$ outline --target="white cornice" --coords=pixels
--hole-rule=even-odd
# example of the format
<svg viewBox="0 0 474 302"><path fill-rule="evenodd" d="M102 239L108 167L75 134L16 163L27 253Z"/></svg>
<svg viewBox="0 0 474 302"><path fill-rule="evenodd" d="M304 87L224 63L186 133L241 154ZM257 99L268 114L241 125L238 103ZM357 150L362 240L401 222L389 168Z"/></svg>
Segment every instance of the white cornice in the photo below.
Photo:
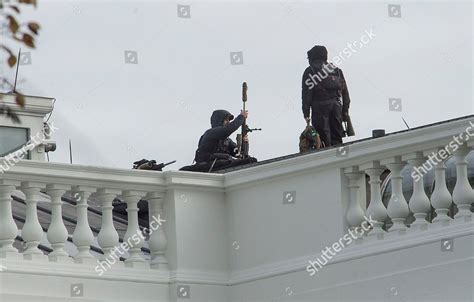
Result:
<svg viewBox="0 0 474 302"><path fill-rule="evenodd" d="M95 187L99 186L113 189L155 191L160 191L164 192L168 189L183 188L187 188L207 190L223 191L223 184L224 176L220 174L199 173L180 171L168 171L164 172L128 169L119 169L93 166L75 165L28 160L23 160L14 165L4 174L0 174L0 178L7 178L12 180L27 181L49 182L59 184L70 184Z"/></svg>
<svg viewBox="0 0 474 302"><path fill-rule="evenodd" d="M3 103L12 109L13 111L21 116L22 115L38 116L43 117L47 114L51 112L53 107L53 98L49 98L33 96L25 96L25 107L23 108L19 107L16 103L15 99L17 95L11 94L6 94L0 93L0 103Z"/></svg>
<svg viewBox="0 0 474 302"><path fill-rule="evenodd" d="M198 284L211 285L220 285L224 286L228 285L229 278L229 274L227 272L213 271L191 270L180 270L176 271L170 271L170 283Z"/></svg>
<svg viewBox="0 0 474 302"><path fill-rule="evenodd" d="M201 189L223 191L224 185L224 176L220 174L206 173L193 172L183 171L166 171L164 173L166 186L170 189L181 188L186 188Z"/></svg>
<svg viewBox="0 0 474 302"><path fill-rule="evenodd" d="M169 271L163 270L148 269L128 268L115 266L101 276L96 272L93 264L89 265L70 263L61 263L45 261L34 261L12 260L2 259L2 265L4 265L3 273L13 273L33 275L54 276L103 280L114 281L121 281L143 283L169 284L170 276Z"/></svg>
<svg viewBox="0 0 474 302"><path fill-rule="evenodd" d="M131 190L136 190L150 192L154 192L158 191L165 192L165 180L163 172L138 170L129 170L90 166L74 165L27 160L22 160L4 174L0 174L0 179L4 178L22 181L30 181L45 182L57 184L64 184L68 185L73 184L77 186L105 187L110 189Z"/></svg>

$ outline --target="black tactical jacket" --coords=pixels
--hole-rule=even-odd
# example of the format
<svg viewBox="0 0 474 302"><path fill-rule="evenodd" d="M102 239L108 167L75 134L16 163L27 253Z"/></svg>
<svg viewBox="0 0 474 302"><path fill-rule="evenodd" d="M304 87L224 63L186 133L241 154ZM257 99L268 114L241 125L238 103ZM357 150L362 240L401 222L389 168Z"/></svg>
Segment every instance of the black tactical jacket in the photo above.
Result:
<svg viewBox="0 0 474 302"><path fill-rule="evenodd" d="M236 156L236 144L228 137L244 124L245 117L241 115L238 116L226 126L223 126L224 119L228 116L231 116L231 120L233 118L232 114L225 110L215 110L211 117L211 124L212 128L207 130L200 138L194 160L197 162L206 162L211 161L211 156L216 153L227 154L230 156Z"/></svg>
<svg viewBox="0 0 474 302"><path fill-rule="evenodd" d="M327 61L315 60L310 63L310 66L305 69L302 79L302 109L304 117L310 117L310 109L318 102L342 97L343 112L348 112L350 104L350 98L345 79L342 70L338 68L335 69L335 73L339 75L343 83L341 91L333 90L328 90L318 89L318 87L314 87L314 80L310 76L312 73L314 76L316 70L318 75L326 75L326 73L319 72L321 63L328 64ZM318 81L316 78L316 82Z"/></svg>

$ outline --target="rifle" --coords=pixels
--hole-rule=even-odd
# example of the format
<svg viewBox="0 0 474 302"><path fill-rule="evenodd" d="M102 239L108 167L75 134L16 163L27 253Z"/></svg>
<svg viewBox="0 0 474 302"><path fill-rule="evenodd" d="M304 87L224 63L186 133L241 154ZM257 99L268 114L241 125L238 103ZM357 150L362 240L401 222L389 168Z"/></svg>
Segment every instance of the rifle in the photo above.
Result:
<svg viewBox="0 0 474 302"><path fill-rule="evenodd" d="M160 171L162 171L163 168L176 162L176 160L173 160L173 161L166 163L161 163L157 165L153 165L151 170Z"/></svg>
<svg viewBox="0 0 474 302"><path fill-rule="evenodd" d="M166 163L164 163L156 164L156 160L150 160L142 159L142 160L135 162L134 163L133 169L146 170L162 171L163 168L167 166L176 162L176 160Z"/></svg>
<svg viewBox="0 0 474 302"><path fill-rule="evenodd" d="M245 119L243 124L241 127L241 133L237 135L237 157L242 159L244 158L248 158L249 156L249 143L248 141L244 142L243 139L249 132L257 131L261 131L263 129L259 128L250 128L247 124ZM247 94L248 87L246 82L243 82L242 89L242 93L243 111L246 111Z"/></svg>
<svg viewBox="0 0 474 302"><path fill-rule="evenodd" d="M355 132L352 124L351 119L349 114L347 114L346 119L346 121L343 121L344 128L344 136L350 137L351 136L355 136ZM338 101L339 101L341 105L343 105L342 94L342 90L339 90L338 93ZM341 74L340 69L337 69L338 73L338 76L341 77ZM344 84L345 86L345 82L344 80Z"/></svg>
<svg viewBox="0 0 474 302"><path fill-rule="evenodd" d="M355 136L355 132L349 114L346 117L346 121L343 122L345 128L344 132L345 136L349 137L351 136Z"/></svg>

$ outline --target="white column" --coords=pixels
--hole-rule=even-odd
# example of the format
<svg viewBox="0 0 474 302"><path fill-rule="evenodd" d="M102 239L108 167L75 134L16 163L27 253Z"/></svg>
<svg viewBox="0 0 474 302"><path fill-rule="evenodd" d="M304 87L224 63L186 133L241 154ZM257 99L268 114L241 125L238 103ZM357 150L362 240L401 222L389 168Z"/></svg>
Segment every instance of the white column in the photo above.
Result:
<svg viewBox="0 0 474 302"><path fill-rule="evenodd" d="M19 254L18 250L13 247L13 244L18 234L18 228L13 218L12 207L12 199L11 195L15 190L16 187L20 185L20 182L0 179L0 258L17 259L21 259L21 255Z"/></svg>
<svg viewBox="0 0 474 302"><path fill-rule="evenodd" d="M471 205L474 201L474 192L469 182L468 178L467 169L468 163L466 159L467 155L470 153L471 149L465 145L464 145L458 149L455 154L456 164L456 170L457 176L455 188L454 187L452 198L453 196L453 201L457 206L458 212L455 216L456 220L472 221Z"/></svg>
<svg viewBox="0 0 474 302"><path fill-rule="evenodd" d="M95 188L89 187L78 186L73 189L76 203L77 217L77 222L75 230L73 234L73 242L76 246L79 252L74 258L75 263L92 263L96 262L94 256L90 252L90 247L94 242L94 236L89 224L88 217L88 199L93 192L95 192Z"/></svg>
<svg viewBox="0 0 474 302"><path fill-rule="evenodd" d="M144 192L130 191L125 191L123 194L123 198L127 205L128 226L123 241L130 247L129 252L130 256L125 261L125 265L128 267L140 267L144 268L149 266L144 263L144 259L141 255L141 247L143 246L144 238L143 234L139 228L138 215L138 203L143 195L144 197Z"/></svg>
<svg viewBox="0 0 474 302"><path fill-rule="evenodd" d="M406 165L406 163L402 161L400 155L393 158L383 162L391 172L391 176L392 194L387 207L387 212L393 223L392 227L389 230L390 232L397 231L400 233L404 233L407 229L405 223L407 216L408 218L409 210L408 205L405 198L403 194L403 188L401 171Z"/></svg>
<svg viewBox="0 0 474 302"><path fill-rule="evenodd" d="M415 221L410 225L411 229L422 230L426 230L429 224L426 218L428 214L431 210L431 206L430 201L425 191L424 184L424 175L427 171L422 172L425 169L419 169L426 160L426 158L421 151L411 154L404 156L408 162L413 169L411 175L413 179L413 192L409 202L409 206L410 210L414 213Z"/></svg>
<svg viewBox="0 0 474 302"><path fill-rule="evenodd" d="M64 249L65 244L68 238L68 232L64 224L62 217L62 201L61 199L65 192L71 188L70 186L51 184L47 185L46 192L51 198L51 222L47 234L47 238L52 246L53 250L49 255L49 260L55 262L70 262L69 255Z"/></svg>
<svg viewBox="0 0 474 302"><path fill-rule="evenodd" d="M25 194L26 212L26 216L25 223L21 231L22 237L25 242L27 247L23 254L24 259L31 260L45 260L48 258L37 248L43 238L44 232L37 215L37 205L39 198L41 189L45 188L47 184L30 182L23 182L21 186L21 191Z"/></svg>
<svg viewBox="0 0 474 302"><path fill-rule="evenodd" d="M98 242L103 251L104 255L101 260L109 259L112 263L112 260L117 258L112 255L112 251L119 245L119 236L117 232L113 223L113 212L112 214L113 206L113 201L119 193L121 192L117 190L103 189L99 189L95 195L101 204L102 216L101 227L100 231L98 235Z"/></svg>
<svg viewBox="0 0 474 302"><path fill-rule="evenodd" d="M428 151L425 153L426 155L430 154L428 161L434 166L435 172L435 187L431 197L431 205L435 208L436 216L432 222L438 224L444 225L449 223L452 219L448 215L449 210L452 203L452 197L447 187L446 180L446 171L445 160L434 160L433 154L437 154L440 149L437 149L433 151Z"/></svg>
<svg viewBox="0 0 474 302"><path fill-rule="evenodd" d="M168 261L165 256L165 252L167 247L167 239L166 234L164 230L163 223L159 220L166 220L164 217L163 206L165 194L160 192L153 193L149 193L147 196L149 207L149 213L150 229L151 235L148 243L151 251L151 268L156 269L168 269Z"/></svg>
<svg viewBox="0 0 474 302"><path fill-rule="evenodd" d="M350 230L360 226L364 220L364 215L365 211L362 207L360 203L359 196L359 191L360 187L359 184L362 177L365 177L365 174L359 171L358 167L352 167L344 170L345 174L349 181L348 187L349 189L349 200L347 209L346 214L346 220Z"/></svg>
<svg viewBox="0 0 474 302"><path fill-rule="evenodd" d="M377 161L361 166L361 170L364 170L369 175L370 179L369 183L371 190L371 198L369 206L367 209L366 214L367 218L374 220L373 224L373 228L367 236L376 236L377 239L382 239L386 232L382 229L383 225L388 216L387 211L382 201L381 190L381 183L380 176L384 170L380 165L381 164Z"/></svg>

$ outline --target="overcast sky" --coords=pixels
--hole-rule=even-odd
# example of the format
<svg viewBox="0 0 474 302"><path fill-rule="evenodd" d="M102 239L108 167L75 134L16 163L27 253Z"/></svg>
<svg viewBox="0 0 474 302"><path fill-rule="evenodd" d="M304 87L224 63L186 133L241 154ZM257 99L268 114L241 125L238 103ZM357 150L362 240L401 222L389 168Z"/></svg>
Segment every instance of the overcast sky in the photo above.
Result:
<svg viewBox="0 0 474 302"><path fill-rule="evenodd" d="M26 94L53 97L57 99L51 119L59 129L54 135L59 147L49 158L55 162L69 162L68 139L73 142L74 164L130 168L133 161L143 158L154 159L160 162L178 160L171 168L177 169L192 162L199 137L210 126L209 119L213 109L225 109L237 114L241 107L241 83L247 80L249 88L248 96L249 126L263 128L263 132L251 133L249 152L261 160L298 152L298 138L305 125L301 111L301 76L307 66L306 51L316 44L328 46L330 59L343 53L343 59L339 66L344 71L352 101L350 111L358 139L370 136L372 129L384 129L389 132L405 129L402 116L412 128L474 113L473 84L473 1L396 1L401 6L387 7L393 2L377 1L159 1L52 1L38 0L38 9L25 11L23 20L37 20L42 26L37 49L30 52L30 60L20 67L20 91ZM12 78L15 72L2 65L2 75ZM401 99L401 105L390 108L390 98ZM349 42L353 50L347 50Z"/></svg>

